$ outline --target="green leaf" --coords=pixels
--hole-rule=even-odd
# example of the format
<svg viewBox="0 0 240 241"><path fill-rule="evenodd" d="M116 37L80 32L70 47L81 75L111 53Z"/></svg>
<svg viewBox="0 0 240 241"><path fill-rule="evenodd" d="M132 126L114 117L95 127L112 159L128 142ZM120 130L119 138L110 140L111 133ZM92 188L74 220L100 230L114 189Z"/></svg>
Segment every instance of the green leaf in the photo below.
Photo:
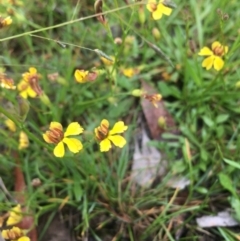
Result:
<svg viewBox="0 0 240 241"><path fill-rule="evenodd" d="M221 173L217 176L219 176L219 180L221 184L223 187L234 195L236 194L235 189L234 190L233 184L230 178L225 174Z"/></svg>
<svg viewBox="0 0 240 241"><path fill-rule="evenodd" d="M240 169L240 164L234 161L227 159L224 158L223 160L228 164L231 166L235 167L236 168Z"/></svg>
<svg viewBox="0 0 240 241"><path fill-rule="evenodd" d="M210 127L213 127L215 124L209 117L205 116L202 117L202 118L205 124Z"/></svg>
<svg viewBox="0 0 240 241"><path fill-rule="evenodd" d="M221 123L226 122L224 121L228 120L229 116L228 114L222 114L218 115L216 119L216 123L219 123L217 124Z"/></svg>

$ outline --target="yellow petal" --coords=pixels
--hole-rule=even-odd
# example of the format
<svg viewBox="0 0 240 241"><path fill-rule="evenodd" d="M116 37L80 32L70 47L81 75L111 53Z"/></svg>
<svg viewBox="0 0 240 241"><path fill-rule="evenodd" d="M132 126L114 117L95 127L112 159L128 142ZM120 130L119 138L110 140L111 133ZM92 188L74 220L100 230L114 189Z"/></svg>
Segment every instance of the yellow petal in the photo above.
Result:
<svg viewBox="0 0 240 241"><path fill-rule="evenodd" d="M157 9L156 11L152 12L152 16L154 20L158 20L162 18L162 11L161 11Z"/></svg>
<svg viewBox="0 0 240 241"><path fill-rule="evenodd" d="M27 88L27 93L30 97L34 98L38 95L37 94L30 86Z"/></svg>
<svg viewBox="0 0 240 241"><path fill-rule="evenodd" d="M77 135L83 132L84 129L82 128L78 122L72 122L67 128L66 132L64 134L65 137L71 135Z"/></svg>
<svg viewBox="0 0 240 241"><path fill-rule="evenodd" d="M119 147L121 148L126 144L126 140L121 136L119 135L115 135L113 136L109 136L108 139L110 139L113 143L114 145Z"/></svg>
<svg viewBox="0 0 240 241"><path fill-rule="evenodd" d="M21 150L27 148L29 145L29 140L27 134L25 132L21 131L20 133L19 140L19 144L18 149Z"/></svg>
<svg viewBox="0 0 240 241"><path fill-rule="evenodd" d="M104 119L101 121L101 127L102 125L106 128L109 128L109 124L108 120Z"/></svg>
<svg viewBox="0 0 240 241"><path fill-rule="evenodd" d="M228 46L224 46L224 49L225 53L223 54L227 54L229 49Z"/></svg>
<svg viewBox="0 0 240 241"><path fill-rule="evenodd" d="M172 9L168 7L161 3L159 5L158 3L157 11L161 11L161 13L167 15L168 16L172 13Z"/></svg>
<svg viewBox="0 0 240 241"><path fill-rule="evenodd" d="M33 67L30 67L29 69L29 73L33 74L37 73L37 69Z"/></svg>
<svg viewBox="0 0 240 241"><path fill-rule="evenodd" d="M105 152L109 151L110 147L111 149L111 144L110 140L106 139L105 139L101 141L100 144L100 150L101 152Z"/></svg>
<svg viewBox="0 0 240 241"><path fill-rule="evenodd" d="M12 208L10 212L9 217L6 224L8 225L6 226L10 226L18 223L22 220L22 213L20 204L19 203L16 207Z"/></svg>
<svg viewBox="0 0 240 241"><path fill-rule="evenodd" d="M218 41L214 41L216 42L213 42L211 46L212 50L213 50L217 47L221 47L221 43Z"/></svg>
<svg viewBox="0 0 240 241"><path fill-rule="evenodd" d="M19 93L22 98L27 99L28 95L28 93L25 89L24 91L22 91Z"/></svg>
<svg viewBox="0 0 240 241"><path fill-rule="evenodd" d="M205 58L203 62L202 63L202 67L204 67L208 70L212 68L215 57L216 56L210 56L206 58Z"/></svg>
<svg viewBox="0 0 240 241"><path fill-rule="evenodd" d="M206 56L213 55L213 52L207 47L203 47L198 54L198 55L202 56Z"/></svg>
<svg viewBox="0 0 240 241"><path fill-rule="evenodd" d="M10 131L15 132L16 130L16 125L12 120L8 119L4 121L5 125L7 126Z"/></svg>
<svg viewBox="0 0 240 241"><path fill-rule="evenodd" d="M54 149L54 155L57 157L63 157L65 153L64 145L62 141L61 142L60 141Z"/></svg>
<svg viewBox="0 0 240 241"><path fill-rule="evenodd" d="M80 151L83 147L82 142L75 138L64 138L63 141L68 147L71 152L76 153Z"/></svg>
<svg viewBox="0 0 240 241"><path fill-rule="evenodd" d="M49 143L53 143L49 138L47 134L44 134L42 135L44 140L45 140L45 142Z"/></svg>
<svg viewBox="0 0 240 241"><path fill-rule="evenodd" d="M125 126L123 121L120 121L116 123L115 124L112 129L109 133L109 135L117 134L122 133L129 128L127 127L129 126Z"/></svg>
<svg viewBox="0 0 240 241"><path fill-rule="evenodd" d="M49 129L51 130L56 129L61 130L62 132L63 128L62 125L58 122L51 122L50 125Z"/></svg>
<svg viewBox="0 0 240 241"><path fill-rule="evenodd" d="M24 236L20 238L19 237L18 241L30 241L30 238L26 236Z"/></svg>
<svg viewBox="0 0 240 241"><path fill-rule="evenodd" d="M146 8L151 12L155 11L154 10L154 8L156 4L156 0L148 0L148 5L147 3Z"/></svg>
<svg viewBox="0 0 240 241"><path fill-rule="evenodd" d="M223 58L221 58L217 56L216 58L215 56L214 65L214 69L216 69L218 71L222 69L224 64L224 61L221 59Z"/></svg>

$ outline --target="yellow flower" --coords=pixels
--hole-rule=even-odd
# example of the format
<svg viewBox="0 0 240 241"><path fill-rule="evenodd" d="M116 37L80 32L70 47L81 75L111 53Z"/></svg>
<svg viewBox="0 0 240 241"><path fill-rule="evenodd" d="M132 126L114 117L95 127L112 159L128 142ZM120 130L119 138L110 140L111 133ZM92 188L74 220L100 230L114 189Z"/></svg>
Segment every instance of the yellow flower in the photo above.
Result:
<svg viewBox="0 0 240 241"><path fill-rule="evenodd" d="M38 95L37 94L25 80L22 80L18 85L17 87L20 95L22 97L25 99L29 98L28 97L28 96L32 98L34 98Z"/></svg>
<svg viewBox="0 0 240 241"><path fill-rule="evenodd" d="M18 149L21 150L27 148L29 146L29 142L28 137L25 132L21 131L19 137L19 144Z"/></svg>
<svg viewBox="0 0 240 241"><path fill-rule="evenodd" d="M16 127L15 123L11 120L10 119L6 119L4 122L5 124L11 132L15 132L16 131Z"/></svg>
<svg viewBox="0 0 240 241"><path fill-rule="evenodd" d="M207 59L206 57L202 63L202 67L204 67L208 70L212 68L212 66L218 71L222 69L224 65L224 62L222 58L228 51L228 47L226 46L221 45L220 42L216 41L212 43L211 50L207 47L203 47L198 54L198 55L203 56L208 56Z"/></svg>
<svg viewBox="0 0 240 241"><path fill-rule="evenodd" d="M134 68L126 68L122 70L122 71L125 76L130 78L134 76L136 72Z"/></svg>
<svg viewBox="0 0 240 241"><path fill-rule="evenodd" d="M89 71L86 71L77 69L74 74L76 81L80 83L84 83L87 82L87 77L89 73Z"/></svg>
<svg viewBox="0 0 240 241"><path fill-rule="evenodd" d="M9 211L9 215L6 225L7 223L7 227L8 226L14 225L18 223L22 220L22 213L20 204L18 204L18 205L11 209L10 213Z"/></svg>
<svg viewBox="0 0 240 241"><path fill-rule="evenodd" d="M63 128L61 124L57 122L51 122L50 125L49 130L44 134L43 135L43 139L48 143L52 143L57 145L54 149L54 155L57 157L63 157L65 153L64 143L66 144L71 152L76 153L80 151L83 147L82 143L77 139L75 138L68 138L68 136L73 135L78 135L82 133L84 129L80 126L80 124L76 122L72 122L67 128L68 129L64 132L63 133Z"/></svg>
<svg viewBox="0 0 240 241"><path fill-rule="evenodd" d="M2 230L2 237L5 239L15 241L30 241L30 239L26 236L25 235L24 231L17 227L13 227L13 228L6 230Z"/></svg>
<svg viewBox="0 0 240 241"><path fill-rule="evenodd" d="M4 18L0 16L0 28L2 28L11 24L12 22L12 20L10 16L9 16L5 18Z"/></svg>
<svg viewBox="0 0 240 241"><path fill-rule="evenodd" d="M148 0L147 8L152 14L153 19L156 20L157 20L161 19L163 14L167 15L168 17L171 14L172 10L172 9L164 5L164 0L160 0L158 4L156 0Z"/></svg>
<svg viewBox="0 0 240 241"><path fill-rule="evenodd" d="M33 98L34 98L38 95L39 97L43 92L41 88L38 83L41 76L42 75L38 74L36 68L30 66L29 71L30 72L26 72L22 75L23 79L18 85L18 90L20 91L20 95L24 98L26 99L29 96Z"/></svg>
<svg viewBox="0 0 240 241"><path fill-rule="evenodd" d="M0 74L0 85L2 88L11 89L16 89L16 85L15 87L14 82L11 78L6 77L4 74Z"/></svg>
<svg viewBox="0 0 240 241"><path fill-rule="evenodd" d="M100 141L100 151L103 152L107 152L112 146L111 147L111 142L116 146L120 147L121 148L126 144L126 140L121 136L115 134L119 134L122 133L127 130L128 126L125 126L123 121L120 121L116 123L115 124L111 130L109 132L109 124L108 120L104 119L103 119L99 127L95 128L95 134L98 141Z"/></svg>
<svg viewBox="0 0 240 241"><path fill-rule="evenodd" d="M142 97L148 100L157 108L158 108L158 104L157 103L162 99L162 95L158 94L143 94Z"/></svg>

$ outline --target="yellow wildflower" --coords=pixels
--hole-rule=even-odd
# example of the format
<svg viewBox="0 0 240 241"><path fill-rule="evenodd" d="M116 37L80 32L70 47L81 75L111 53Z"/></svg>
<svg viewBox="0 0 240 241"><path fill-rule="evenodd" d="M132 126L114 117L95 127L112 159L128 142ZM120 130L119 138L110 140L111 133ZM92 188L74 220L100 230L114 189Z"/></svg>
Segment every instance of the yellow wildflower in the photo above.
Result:
<svg viewBox="0 0 240 241"><path fill-rule="evenodd" d="M74 74L76 81L80 83L84 83L87 82L87 77L89 73L89 71L86 71L77 69Z"/></svg>
<svg viewBox="0 0 240 241"><path fill-rule="evenodd" d="M136 72L134 68L126 68L122 70L122 71L125 76L130 78L134 76Z"/></svg>
<svg viewBox="0 0 240 241"><path fill-rule="evenodd" d="M0 16L0 28L4 28L3 27L11 25L12 21L11 17L9 16L5 18L4 18Z"/></svg>
<svg viewBox="0 0 240 241"><path fill-rule="evenodd" d="M222 69L224 65L224 62L222 58L228 51L228 47L226 46L221 45L221 43L217 41L214 41L211 46L211 50L207 47L203 47L198 54L198 55L203 56L209 56L202 61L202 67L204 67L208 70L212 68L213 67L218 71Z"/></svg>
<svg viewBox="0 0 240 241"><path fill-rule="evenodd" d="M27 148L29 145L29 141L28 137L25 132L21 131L19 137L19 144L18 149L21 150Z"/></svg>
<svg viewBox="0 0 240 241"><path fill-rule="evenodd" d="M5 74L0 74L0 85L2 88L11 89L16 89L16 85L15 87L13 79L6 77Z"/></svg>
<svg viewBox="0 0 240 241"><path fill-rule="evenodd" d="M172 10L172 9L164 5L164 0L160 0L158 4L156 0L148 0L147 9L152 13L152 17L154 20L158 20L161 19L163 14L169 16L171 14Z"/></svg>
<svg viewBox="0 0 240 241"><path fill-rule="evenodd" d="M13 227L13 228L6 230L2 230L2 237L5 239L15 241L30 241L30 239L26 236L25 235L24 231L17 227Z"/></svg>
<svg viewBox="0 0 240 241"><path fill-rule="evenodd" d="M18 204L18 205L11 209L10 213L9 211L9 215L6 225L7 223L7 227L8 226L14 225L18 223L22 220L23 216L22 218L22 213L20 204Z"/></svg>
<svg viewBox="0 0 240 241"><path fill-rule="evenodd" d="M37 71L34 67L30 67L32 68L29 68L29 72L26 72L22 75L23 79L18 85L18 90L20 91L20 95L24 98L26 99L29 96L33 98L37 97L35 96L40 96L43 92L41 88L38 83L41 76L37 72Z"/></svg>
<svg viewBox="0 0 240 241"><path fill-rule="evenodd" d="M103 152L107 152L112 146L111 147L111 142L116 146L120 147L121 148L126 144L126 140L121 136L115 134L119 134L122 133L127 130L128 126L125 126L123 121L120 121L116 123L115 124L111 130L109 132L109 124L108 120L104 119L103 119L99 127L95 128L95 134L98 141L100 141L100 151Z"/></svg>
<svg viewBox="0 0 240 241"><path fill-rule="evenodd" d="M11 132L15 132L16 131L16 127L15 123L11 120L10 119L6 119L4 122L7 127Z"/></svg>
<svg viewBox="0 0 240 241"><path fill-rule="evenodd" d="M83 70L76 69L74 74L76 81L80 83L85 83L90 81L94 81L97 78L98 74L97 72L91 72Z"/></svg>
<svg viewBox="0 0 240 241"><path fill-rule="evenodd" d="M47 143L51 143L56 144L56 147L54 148L54 152L53 152L56 157L63 157L65 153L64 144L65 143L68 147L71 152L76 153L80 151L83 147L82 143L77 139L75 138L68 138L68 136L73 135L78 135L82 133L84 129L80 126L80 124L76 122L72 122L67 128L68 129L64 132L63 133L63 128L61 124L57 122L51 122L50 125L49 129L44 135L43 133L43 138Z"/></svg>

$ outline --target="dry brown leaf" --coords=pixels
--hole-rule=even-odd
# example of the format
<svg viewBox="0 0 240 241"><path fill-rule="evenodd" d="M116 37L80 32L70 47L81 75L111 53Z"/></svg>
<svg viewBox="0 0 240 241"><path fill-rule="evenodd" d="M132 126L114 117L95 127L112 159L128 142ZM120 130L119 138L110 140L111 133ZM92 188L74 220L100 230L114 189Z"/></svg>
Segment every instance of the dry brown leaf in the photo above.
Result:
<svg viewBox="0 0 240 241"><path fill-rule="evenodd" d="M166 121L166 127L169 133L170 132L176 134L178 133L177 128L175 122L173 118L165 107L163 100L159 101L157 104L157 108L154 107L148 100L144 99L143 99L141 103L144 114L151 134L152 139L160 139L163 132L164 134L165 130L165 129L161 128L158 123L158 118L163 117ZM142 90L148 93L157 93L157 91L147 83L144 81L142 81Z"/></svg>

